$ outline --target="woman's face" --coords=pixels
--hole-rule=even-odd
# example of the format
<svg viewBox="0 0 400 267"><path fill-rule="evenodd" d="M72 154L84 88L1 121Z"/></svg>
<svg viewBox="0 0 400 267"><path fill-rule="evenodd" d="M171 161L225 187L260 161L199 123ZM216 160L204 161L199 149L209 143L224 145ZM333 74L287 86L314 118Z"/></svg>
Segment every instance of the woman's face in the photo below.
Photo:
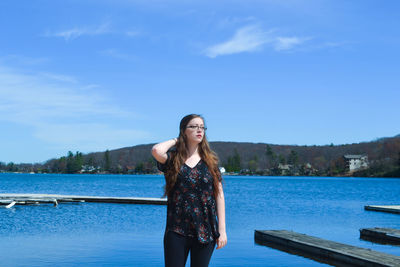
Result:
<svg viewBox="0 0 400 267"><path fill-rule="evenodd" d="M204 131L204 123L202 119L197 117L190 120L186 127L185 132L184 132L188 142L190 143L194 143L198 144L203 140L205 132Z"/></svg>

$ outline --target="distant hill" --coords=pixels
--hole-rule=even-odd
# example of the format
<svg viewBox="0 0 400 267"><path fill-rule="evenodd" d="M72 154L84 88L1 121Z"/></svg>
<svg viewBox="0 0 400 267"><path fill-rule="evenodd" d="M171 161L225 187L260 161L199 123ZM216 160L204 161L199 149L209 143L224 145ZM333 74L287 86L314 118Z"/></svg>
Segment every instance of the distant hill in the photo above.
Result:
<svg viewBox="0 0 400 267"><path fill-rule="evenodd" d="M236 171L243 169L252 169L251 173L272 174L275 172L267 171L277 167L278 163L284 164L288 163L293 164L299 169L305 166L312 166L313 175L339 175L344 174L343 155L367 155L371 168L367 171L361 172L354 175L369 176L379 175L384 176L390 172L390 176L397 175L400 168L400 135L392 137L381 138L374 141L341 145L308 146L288 145L280 145L261 143L231 142L210 142L210 146L217 154L220 160L220 166L228 167L235 163L238 167ZM79 153L75 154L69 153L68 156L50 160L43 164L16 164L10 165L0 164L0 170L29 172L33 171L71 173L81 170L81 166L95 168L94 172L103 171L115 173L153 173L157 171L156 163L151 154L151 149L154 144L144 144L130 147L126 147L108 151L83 154ZM271 160L271 153L275 157L275 161ZM270 155L266 153L269 147Z"/></svg>
<svg viewBox="0 0 400 267"><path fill-rule="evenodd" d="M328 168L332 162L348 154L360 154L367 155L371 163L382 161L397 161L400 151L400 135L395 137L383 138L375 141L341 145L307 146L285 145L279 145L260 143L230 142L210 142L210 146L217 154L220 160L220 166L225 166L228 162L229 158L234 156L236 150L241 159L241 168L249 168L249 162L255 158L257 161L257 168L264 169L270 167L268 158L266 154L267 146L269 146L275 154L287 159L292 151L296 152L298 156L298 164L304 164L308 163L318 170L324 170ZM155 144L144 144L135 146L122 148L109 151L110 158L112 166L120 166L120 168L128 167L131 169L140 164L151 164L153 159L151 155L151 147ZM86 163L90 162L95 165L104 166L104 152L97 152L84 155L84 160Z"/></svg>

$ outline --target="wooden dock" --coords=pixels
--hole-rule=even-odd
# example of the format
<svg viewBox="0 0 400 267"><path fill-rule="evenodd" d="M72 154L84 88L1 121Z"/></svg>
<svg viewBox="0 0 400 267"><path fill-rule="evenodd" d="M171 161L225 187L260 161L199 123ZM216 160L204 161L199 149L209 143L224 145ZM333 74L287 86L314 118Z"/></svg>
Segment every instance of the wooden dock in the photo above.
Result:
<svg viewBox="0 0 400 267"><path fill-rule="evenodd" d="M387 244L400 245L400 230L396 229L388 228L380 228L377 227L373 228L368 228L360 229L360 238L369 241L381 244Z"/></svg>
<svg viewBox="0 0 400 267"><path fill-rule="evenodd" d="M51 203L58 206L58 203L77 202L87 202L110 203L137 204L167 205L167 199L159 198L153 198L131 197L119 197L97 196L90 196L68 195L46 194L0 194L0 205L6 206L21 205L39 204L46 203Z"/></svg>
<svg viewBox="0 0 400 267"><path fill-rule="evenodd" d="M336 266L400 266L400 257L367 249L344 244L298 233L284 230L255 230L255 239L256 243L278 249L293 254L299 255L321 262Z"/></svg>
<svg viewBox="0 0 400 267"><path fill-rule="evenodd" d="M364 207L365 210L376 211L386 212L391 213L395 213L400 214L400 205L368 205Z"/></svg>

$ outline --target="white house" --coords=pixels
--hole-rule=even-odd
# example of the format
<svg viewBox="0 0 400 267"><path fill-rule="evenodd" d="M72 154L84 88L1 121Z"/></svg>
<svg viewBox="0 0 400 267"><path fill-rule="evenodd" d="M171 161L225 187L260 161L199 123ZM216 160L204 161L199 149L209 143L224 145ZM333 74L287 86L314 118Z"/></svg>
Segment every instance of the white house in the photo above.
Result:
<svg viewBox="0 0 400 267"><path fill-rule="evenodd" d="M293 165L289 164L283 164L279 163L278 167L280 170L282 175L288 175L290 171L293 167Z"/></svg>
<svg viewBox="0 0 400 267"><path fill-rule="evenodd" d="M366 155L344 155L349 171L352 172L359 170L366 169L369 167L368 158L368 156Z"/></svg>

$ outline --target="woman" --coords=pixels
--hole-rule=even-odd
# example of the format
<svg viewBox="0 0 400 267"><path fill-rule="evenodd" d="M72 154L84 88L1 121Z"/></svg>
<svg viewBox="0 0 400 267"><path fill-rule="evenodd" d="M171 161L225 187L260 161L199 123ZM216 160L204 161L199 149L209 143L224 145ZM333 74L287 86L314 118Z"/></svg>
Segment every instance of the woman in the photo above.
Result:
<svg viewBox="0 0 400 267"><path fill-rule="evenodd" d="M164 172L166 182L165 193L168 197L167 218L166 230L164 236L164 252L165 266L172 266L177 267L185 265L190 250L191 266L208 266L212 254L216 244L218 249L224 247L227 242L227 238L225 226L225 205L221 174L218 168L218 159L216 155L210 148L206 138L204 120L200 115L191 114L184 117L180 123L179 137L154 145L152 149L152 154L157 161L158 168Z"/></svg>

